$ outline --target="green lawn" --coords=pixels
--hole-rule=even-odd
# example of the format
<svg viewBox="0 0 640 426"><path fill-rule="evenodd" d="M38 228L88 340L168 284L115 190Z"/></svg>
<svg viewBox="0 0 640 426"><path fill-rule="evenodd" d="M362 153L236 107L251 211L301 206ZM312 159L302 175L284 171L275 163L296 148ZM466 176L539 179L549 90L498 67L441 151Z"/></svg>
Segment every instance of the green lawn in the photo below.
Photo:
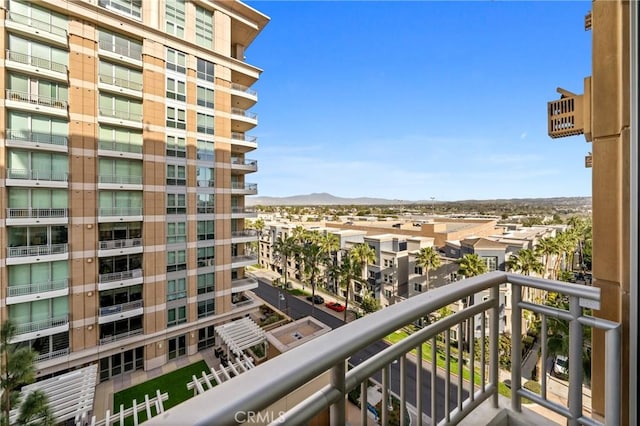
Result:
<svg viewBox="0 0 640 426"><path fill-rule="evenodd" d="M132 387L123 390L114 394L113 398L114 404L113 412L116 413L120 411L120 404L124 404L125 408L131 407L134 398L138 404L144 403L144 397L146 393L150 399L156 396L156 389L163 393L168 392L169 399L163 403L165 410L174 406L192 397L193 395L193 390L188 390L186 386L192 379L192 374L201 377L203 371L209 373L209 369L207 365L203 360L196 363ZM139 414L139 420L142 421L146 420L146 413L143 409ZM127 424L133 424L132 418L128 418ZM156 410L151 410L154 415Z"/></svg>

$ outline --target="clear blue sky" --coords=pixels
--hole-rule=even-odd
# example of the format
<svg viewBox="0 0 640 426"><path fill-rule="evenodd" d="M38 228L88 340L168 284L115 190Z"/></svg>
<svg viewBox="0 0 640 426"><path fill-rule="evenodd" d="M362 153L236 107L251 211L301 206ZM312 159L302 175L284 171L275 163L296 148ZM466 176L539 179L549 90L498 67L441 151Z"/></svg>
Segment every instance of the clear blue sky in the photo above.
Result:
<svg viewBox="0 0 640 426"><path fill-rule="evenodd" d="M410 200L450 200L591 195L591 169L584 169L584 156L592 149L582 136L553 140L547 136L546 103L559 97L555 90L559 86L577 93L583 93L583 78L591 73L591 33L584 30L584 15L591 9L590 1L556 2L523 1L439 2L368 2L250 1L246 3L271 17L271 21L246 52L248 62L265 70L254 88L259 92L259 102L253 109L259 116L259 126L251 133L258 136L259 149L250 155L259 161L259 173L250 175L248 180L257 182L260 196L284 196L322 192L344 197L366 196Z"/></svg>

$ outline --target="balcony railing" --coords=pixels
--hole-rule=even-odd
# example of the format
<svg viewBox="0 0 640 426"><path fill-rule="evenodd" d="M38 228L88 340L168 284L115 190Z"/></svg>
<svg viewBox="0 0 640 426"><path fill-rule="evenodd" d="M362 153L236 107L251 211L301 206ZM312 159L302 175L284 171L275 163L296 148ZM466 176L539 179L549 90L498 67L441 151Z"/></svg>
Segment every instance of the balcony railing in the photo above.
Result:
<svg viewBox="0 0 640 426"><path fill-rule="evenodd" d="M143 117L142 113L137 113L129 111L124 111L115 109L105 108L99 108L99 116L114 118L122 120L135 121L142 121L142 117Z"/></svg>
<svg viewBox="0 0 640 426"><path fill-rule="evenodd" d="M10 179L37 180L42 181L49 181L68 182L68 172L45 170L37 170L15 169L7 169L7 177Z"/></svg>
<svg viewBox="0 0 640 426"><path fill-rule="evenodd" d="M142 83L137 82L130 80L120 78L106 75L99 75L99 81L102 83L136 91L141 91L143 86Z"/></svg>
<svg viewBox="0 0 640 426"><path fill-rule="evenodd" d="M398 303L331 331L273 359L167 411L162 415L150 420L148 424L234 424L249 420L250 413L266 414L273 424L304 424L326 409L330 408L330 425L346 424L346 405L347 393L358 386L361 390L361 407L367 407L367 387L369 379L382 371L382 402L390 397L389 367L398 360L400 372L400 412L404 413L408 405L406 388L411 377L415 378L415 408L420 415L430 402L432 423L457 424L486 400L498 408L498 350L500 315L500 285L508 283L512 286L512 330L521 330L523 310L540 314L543 337L548 316L569 322L569 358L577 361L569 363L568 408L546 398L546 374L542 375L542 390L539 395L522 388L521 366L522 362L521 343L519 338L512 339L511 366L511 409L518 414L524 397L566 418L569 424L601 424L598 420L585 417L582 403L582 374L583 326L606 330L605 419L607 424L620 424L620 324L584 315L583 307L598 308L600 304L600 289L496 271L480 276L466 279L464 284L441 287ZM488 299L440 319L349 369L345 366L350 357L380 339L449 304L489 292ZM467 358L469 378L463 381L463 362L458 362L456 371L452 371L452 329L462 336L463 326L470 324L473 331L478 320L480 327L480 343L488 337L488 349L478 349L471 343L468 350L459 344L458 359ZM280 411L286 404L275 404L309 382L329 372L330 383L286 411ZM527 288L563 294L569 301L569 311L522 300L522 290ZM422 393L423 362L429 366L432 373L438 370L436 348L441 337L445 344L444 374L431 374L430 399ZM420 374L409 374L410 351L416 351L416 369ZM422 351L424 342L431 344L431 362L423 361ZM387 403L382 403L382 424L387 424L389 417ZM367 424L367 408L361 411L361 424ZM546 357L547 341L542 338L542 358ZM436 403L438 398L444 398L444 408ZM277 406L277 412L262 411Z"/></svg>
<svg viewBox="0 0 640 426"><path fill-rule="evenodd" d="M102 337L99 341L99 344L102 345L122 340L131 337L143 334L143 329L141 328L139 329L131 330L126 332L115 335Z"/></svg>
<svg viewBox="0 0 640 426"><path fill-rule="evenodd" d="M231 210L232 214L251 214L256 213L256 209L255 208L237 207L232 207Z"/></svg>
<svg viewBox="0 0 640 426"><path fill-rule="evenodd" d="M231 139L236 140L252 143L258 142L257 141L257 136L247 135L243 133L233 132L231 134Z"/></svg>
<svg viewBox="0 0 640 426"><path fill-rule="evenodd" d="M52 71L67 74L67 66L63 64L51 61L43 58L27 55L21 52L6 50L7 57L5 58L8 60L35 67Z"/></svg>
<svg viewBox="0 0 640 426"><path fill-rule="evenodd" d="M246 86L240 84L234 83L233 82L231 88L236 91L240 91L247 94L251 96L257 96L257 91Z"/></svg>
<svg viewBox="0 0 640 426"><path fill-rule="evenodd" d="M68 314L57 316L57 317L40 320L27 323L20 323L16 324L16 333L17 335L40 331L48 329L62 326L68 323Z"/></svg>
<svg viewBox="0 0 640 426"><path fill-rule="evenodd" d="M143 149L142 145L130 143L112 141L98 140L98 149L111 151L124 152L139 154L143 153Z"/></svg>
<svg viewBox="0 0 640 426"><path fill-rule="evenodd" d="M256 262L257 264L258 258L256 255L240 255L236 256L232 256L231 258L232 264L234 263L247 262Z"/></svg>
<svg viewBox="0 0 640 426"><path fill-rule="evenodd" d="M108 175L99 175L99 183L108 184L119 184L138 185L142 185L142 176L130 176L122 175L124 176Z"/></svg>
<svg viewBox="0 0 640 426"><path fill-rule="evenodd" d="M143 277L143 269L136 269L132 270L117 272L102 274L99 275L99 283L103 283L117 281L122 281L137 278Z"/></svg>
<svg viewBox="0 0 640 426"><path fill-rule="evenodd" d="M65 349L61 349L59 350L41 354L36 355L36 362L40 362L65 356L69 354L69 350L70 349L66 348Z"/></svg>
<svg viewBox="0 0 640 426"><path fill-rule="evenodd" d="M65 244L37 245L31 246L9 247L8 250L8 257L14 258L17 257L42 256L47 255L63 254L68 252L68 244L64 243Z"/></svg>
<svg viewBox="0 0 640 426"><path fill-rule="evenodd" d="M8 20L18 23L23 24L32 28L42 30L58 36L67 37L67 31L63 28L52 25L51 23L32 18L28 16L11 11L8 11Z"/></svg>
<svg viewBox="0 0 640 426"><path fill-rule="evenodd" d="M64 289L68 287L68 279L57 280L44 282L40 283L34 283L22 285L12 286L8 286L8 297L14 297L23 296L32 294L41 293L60 290Z"/></svg>
<svg viewBox="0 0 640 426"><path fill-rule="evenodd" d="M137 247L142 246L142 238L133 238L129 239L125 239L102 241L99 242L99 250L107 250L116 249Z"/></svg>
<svg viewBox="0 0 640 426"><path fill-rule="evenodd" d="M246 230L235 231L231 231L231 234L232 238L253 237L257 237L258 233L257 230L251 229L244 229Z"/></svg>
<svg viewBox="0 0 640 426"><path fill-rule="evenodd" d="M236 157L231 157L231 164L234 165L241 166L245 166L251 168L257 168L257 160L245 159L240 158Z"/></svg>
<svg viewBox="0 0 640 426"><path fill-rule="evenodd" d="M7 208L7 219L41 219L60 218L64 218L68 217L68 208Z"/></svg>
<svg viewBox="0 0 640 426"><path fill-rule="evenodd" d="M231 112L233 114L231 115L236 115L251 119L253 119L251 120L257 119L257 114L243 109L237 108L232 108Z"/></svg>
<svg viewBox="0 0 640 426"><path fill-rule="evenodd" d="M116 44L111 41L107 40L99 40L99 49L109 52L128 57L128 58L140 61L142 60L142 46L138 45L130 44L126 46Z"/></svg>
<svg viewBox="0 0 640 426"><path fill-rule="evenodd" d="M114 207L112 208L99 208L99 216L107 217L110 216L142 216L143 207Z"/></svg>
<svg viewBox="0 0 640 426"><path fill-rule="evenodd" d="M65 136L43 133L32 132L28 130L20 130L8 129L6 132L6 136L7 140L30 142L38 144L48 144L60 146L68 146L68 138Z"/></svg>
<svg viewBox="0 0 640 426"><path fill-rule="evenodd" d="M106 316L138 309L143 307L143 303L142 299L137 301L134 301L126 303L111 306L103 307L99 307L99 316Z"/></svg>
<svg viewBox="0 0 640 426"><path fill-rule="evenodd" d="M231 188L235 190L242 190L250 192L256 192L257 190L257 184L253 183L232 182L231 184Z"/></svg>
<svg viewBox="0 0 640 426"><path fill-rule="evenodd" d="M30 93L7 89L6 92L6 96L7 100L11 100L23 102L28 103L34 105L49 107L60 109L67 109L68 101L55 98L48 97Z"/></svg>

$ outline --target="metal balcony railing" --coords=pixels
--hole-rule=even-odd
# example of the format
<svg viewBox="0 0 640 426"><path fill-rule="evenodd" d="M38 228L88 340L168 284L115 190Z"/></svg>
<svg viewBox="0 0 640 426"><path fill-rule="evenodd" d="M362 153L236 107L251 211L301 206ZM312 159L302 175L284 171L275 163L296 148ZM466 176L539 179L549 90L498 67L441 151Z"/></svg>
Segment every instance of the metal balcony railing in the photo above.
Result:
<svg viewBox="0 0 640 426"><path fill-rule="evenodd" d="M142 117L143 117L142 113L137 113L129 111L124 111L115 109L105 108L99 108L99 115L101 116L114 118L123 120L136 121L142 121Z"/></svg>
<svg viewBox="0 0 640 426"><path fill-rule="evenodd" d="M53 291L60 290L64 289L68 287L68 279L62 279L60 280L56 280L39 283L34 283L22 285L12 286L8 286L8 296L11 297L23 296L31 294L43 293Z"/></svg>
<svg viewBox="0 0 640 426"><path fill-rule="evenodd" d="M139 301L134 301L116 305L103 307L99 307L99 316L106 316L138 309L143 307L143 300L137 300Z"/></svg>
<svg viewBox="0 0 640 426"><path fill-rule="evenodd" d="M253 168L257 168L257 160L245 159L240 158L236 157L231 157L231 165L244 166L250 167Z"/></svg>
<svg viewBox="0 0 640 426"><path fill-rule="evenodd" d="M257 136L247 135L243 133L233 132L231 134L231 139L236 140L252 143L258 142L257 141Z"/></svg>
<svg viewBox="0 0 640 426"><path fill-rule="evenodd" d="M37 170L15 169L12 168L7 170L7 177L10 179L39 180L40 181L49 181L68 182L68 172L45 170Z"/></svg>
<svg viewBox="0 0 640 426"><path fill-rule="evenodd" d="M107 336L99 339L99 344L102 345L122 340L131 337L143 334L143 329L142 328L138 329L132 330L126 332L115 335Z"/></svg>
<svg viewBox="0 0 640 426"><path fill-rule="evenodd" d="M99 250L105 250L116 249L137 247L142 246L142 238L132 238L130 239L122 239L116 240L100 241L98 246Z"/></svg>
<svg viewBox="0 0 640 426"><path fill-rule="evenodd" d="M142 216L143 207L114 207L112 208L99 208L99 216L107 217L108 216Z"/></svg>
<svg viewBox="0 0 640 426"><path fill-rule="evenodd" d="M99 40L99 49L117 54L122 55L134 60L141 61L142 59L142 46L135 44L130 44L125 46L116 44L109 40Z"/></svg>
<svg viewBox="0 0 640 426"><path fill-rule="evenodd" d="M231 234L232 238L253 237L257 237L258 233L257 230L251 229L244 229L246 230L232 231L231 230Z"/></svg>
<svg viewBox="0 0 640 426"><path fill-rule="evenodd" d="M61 349L59 350L41 354L36 355L36 362L40 362L65 356L69 354L69 350L70 349L66 348L65 349Z"/></svg>
<svg viewBox="0 0 640 426"><path fill-rule="evenodd" d="M232 108L231 113L233 114L231 115L236 115L251 119L257 119L257 114L240 108Z"/></svg>
<svg viewBox="0 0 640 426"><path fill-rule="evenodd" d="M68 323L68 314L57 316L57 317L40 320L26 323L20 323L16 324L16 333L17 335L40 331L61 326L62 326Z"/></svg>
<svg viewBox="0 0 640 426"><path fill-rule="evenodd" d="M6 59L12 61L31 66L52 71L67 74L67 65L51 61L43 58L27 55L21 52L6 50Z"/></svg>
<svg viewBox="0 0 640 426"><path fill-rule="evenodd" d="M6 134L7 141L8 140L28 142L50 144L60 146L68 146L68 138L65 136L43 133L32 132L28 130L23 130L7 129Z"/></svg>
<svg viewBox="0 0 640 426"><path fill-rule="evenodd" d="M58 36L66 37L67 33L66 29L56 26L48 22L43 21L36 19L30 17L22 14L11 11L7 12L7 19L14 22L26 25L32 28L42 30Z"/></svg>
<svg viewBox="0 0 640 426"><path fill-rule="evenodd" d="M247 262L252 261L257 263L258 259L259 258L255 255L240 255L236 256L232 256L231 258L232 264L234 263Z"/></svg>
<svg viewBox="0 0 640 426"><path fill-rule="evenodd" d="M99 75L99 81L102 83L136 91L141 91L143 86L142 83L126 79L116 77L107 75Z"/></svg>
<svg viewBox="0 0 640 426"><path fill-rule="evenodd" d="M186 298L187 294L186 291L182 290L184 291L179 291L175 292L167 293L166 300L168 301L177 300L179 299Z"/></svg>
<svg viewBox="0 0 640 426"><path fill-rule="evenodd" d="M234 214L252 214L257 213L256 209L255 208L237 207L232 207L231 209L231 213Z"/></svg>
<svg viewBox="0 0 640 426"><path fill-rule="evenodd" d="M6 99L9 100L24 102L29 104L50 107L60 109L67 109L68 103L66 100L63 100L39 95L10 89L6 89Z"/></svg>
<svg viewBox="0 0 640 426"><path fill-rule="evenodd" d="M251 96L257 96L257 91L246 86L240 84L234 83L233 82L231 86L232 90L243 92Z"/></svg>
<svg viewBox="0 0 640 426"><path fill-rule="evenodd" d="M99 183L108 184L119 184L138 185L142 185L142 176L129 176L123 175L119 176L115 175L99 175Z"/></svg>
<svg viewBox="0 0 640 426"><path fill-rule="evenodd" d="M569 363L568 408L546 398L546 377L543 373L541 395L521 388L521 343L519 338L513 338L511 357L512 411L520 412L523 397L567 418L569 425L587 424L596 425L599 421L585 416L582 403L582 374L583 326L602 329L606 331L605 418L607 424L617 425L620 421L620 324L584 315L583 307L598 308L600 303L600 289L496 271L467 279L462 284L441 287L390 306L333 330L230 380L219 384L202 395L187 401L150 420L148 424L235 424L250 420L247 416L258 413L266 415L273 424L305 424L322 411L330 408L330 425L346 424L346 394L358 386L361 390L361 406L366 408L368 379L382 371L382 401L387 401L390 395L389 366L399 359L400 379L400 410L404 413L408 404L414 403L419 414L429 402L431 406L431 418L444 424L457 424L487 399L498 408L498 350L500 315L500 286L509 283L512 289L511 329L521 330L523 310L539 314L545 335L548 316L569 321L569 358L578 361ZM454 314L440 319L349 369L346 364L350 357L371 344L445 306L486 292L490 294L486 300L463 308ZM469 379L463 380L463 362L457 362L457 372L451 372L452 348L452 330L462 337L463 325L470 325L473 331L479 320L480 343L488 337L488 349L475 348L475 344L459 345L458 360L467 358ZM521 300L523 288L562 294L569 300L569 311ZM295 392L302 386L328 372L330 383L286 411L280 411L285 405L277 402ZM422 392L423 363L428 364L432 372L437 371L437 348L439 338L445 341L445 375L431 374L430 400ZM417 386L415 402L406 400L406 387L410 377L414 377ZM409 374L410 351L415 351L417 375ZM423 361L423 343L431 343L431 362ZM382 425L389 419L387 403L382 403ZM367 424L367 408L361 410L361 424ZM542 338L542 356L546 356L547 340ZM436 404L436 398L444 398L444 409ZM262 411L275 404L278 412Z"/></svg>
<svg viewBox="0 0 640 426"><path fill-rule="evenodd" d="M257 185L258 184L254 183L253 183L231 182L231 188L235 190L242 190L250 192L254 192L257 191Z"/></svg>
<svg viewBox="0 0 640 426"><path fill-rule="evenodd" d="M116 281L120 281L137 278L141 278L143 275L143 269L135 269L132 270L117 272L102 274L99 275L99 283L103 283Z"/></svg>
<svg viewBox="0 0 640 426"><path fill-rule="evenodd" d="M63 254L68 252L68 244L64 243L64 244L37 245L31 246L8 247L8 257L20 257L39 256L59 254Z"/></svg>
<svg viewBox="0 0 640 426"><path fill-rule="evenodd" d="M7 208L7 219L37 219L60 218L64 218L68 217L68 208Z"/></svg>
<svg viewBox="0 0 640 426"><path fill-rule="evenodd" d="M111 151L122 152L141 154L143 151L142 145L125 142L108 141L104 140L98 140L98 149Z"/></svg>

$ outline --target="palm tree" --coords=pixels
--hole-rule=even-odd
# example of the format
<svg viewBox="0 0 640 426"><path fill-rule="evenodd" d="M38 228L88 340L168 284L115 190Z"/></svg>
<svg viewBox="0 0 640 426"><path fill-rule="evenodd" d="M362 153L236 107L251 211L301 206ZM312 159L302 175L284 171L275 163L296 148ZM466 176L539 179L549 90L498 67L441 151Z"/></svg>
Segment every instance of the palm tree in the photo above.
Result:
<svg viewBox="0 0 640 426"><path fill-rule="evenodd" d="M549 269L549 263L552 256L558 252L558 248L555 239L552 237L545 237L538 241L536 246L536 250L538 254L542 256L544 260L543 265L544 271L543 278L547 278L549 276L544 276L550 274Z"/></svg>
<svg viewBox="0 0 640 426"><path fill-rule="evenodd" d="M430 269L434 269L438 268L441 264L440 258L436 250L432 247L423 247L419 252L416 258L416 263L425 269L427 287L427 291L430 290L430 284L429 273Z"/></svg>
<svg viewBox="0 0 640 426"><path fill-rule="evenodd" d="M345 288L345 300L344 321L346 324L347 320L348 304L353 292L352 290L353 282L360 274L360 266L354 260L350 254L342 257L339 267L339 271L337 275L339 278L339 286Z"/></svg>
<svg viewBox="0 0 640 426"><path fill-rule="evenodd" d="M374 263L376 258L376 253L374 249L366 243L361 243L356 245L350 250L349 254L352 258L355 267L357 271L357 276L361 277L361 281L365 286L367 281L366 277L366 273L368 264Z"/></svg>
<svg viewBox="0 0 640 426"><path fill-rule="evenodd" d="M328 282L331 268L334 266L334 261L336 253L340 248L340 242L338 236L330 233L325 234L320 236L318 240L318 244L320 245L322 251L326 254L325 259L325 287Z"/></svg>
<svg viewBox="0 0 640 426"><path fill-rule="evenodd" d="M312 309L311 316L313 316L315 305L316 278L320 271L320 264L326 264L326 260L329 256L322 249L320 245L314 241L313 235L310 240L306 241L300 250L303 267L304 275L308 275L312 290Z"/></svg>
<svg viewBox="0 0 640 426"><path fill-rule="evenodd" d="M532 273L542 275L544 272L544 266L532 249L524 249L511 256L507 263L508 266L511 270L516 271L528 276Z"/></svg>
<svg viewBox="0 0 640 426"><path fill-rule="evenodd" d="M48 396L41 390L34 390L28 394L24 400L20 404L20 408L17 420L17 425L25 425L36 424L42 426L52 426L56 423L49 406Z"/></svg>
<svg viewBox="0 0 640 426"><path fill-rule="evenodd" d="M279 256L282 264L285 288L288 281L288 275L287 271L289 259L293 257L297 250L297 242L292 236L284 237L281 236L274 242L273 247L273 251L274 255Z"/></svg>
<svg viewBox="0 0 640 426"><path fill-rule="evenodd" d="M465 254L462 258L455 260L459 267L458 273L468 278L471 277L480 275L485 273L487 269L486 262L476 254Z"/></svg>

